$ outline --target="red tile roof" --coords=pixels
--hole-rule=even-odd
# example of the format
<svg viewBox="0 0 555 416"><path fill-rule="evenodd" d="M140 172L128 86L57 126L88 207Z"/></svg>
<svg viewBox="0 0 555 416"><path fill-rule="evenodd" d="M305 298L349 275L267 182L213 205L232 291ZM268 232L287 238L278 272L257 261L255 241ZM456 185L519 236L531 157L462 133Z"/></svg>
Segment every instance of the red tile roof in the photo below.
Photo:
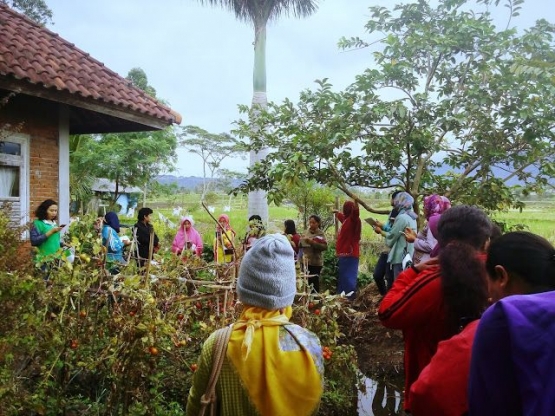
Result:
<svg viewBox="0 0 555 416"><path fill-rule="evenodd" d="M128 113L133 116L133 121L142 116L156 119L163 124L169 125L181 122L181 116L134 86L127 80L107 68L103 64L54 33L13 10L0 1L0 76L46 89L61 92L60 96L71 96L71 105L79 106L79 102L93 104L98 107L117 108L119 115Z"/></svg>

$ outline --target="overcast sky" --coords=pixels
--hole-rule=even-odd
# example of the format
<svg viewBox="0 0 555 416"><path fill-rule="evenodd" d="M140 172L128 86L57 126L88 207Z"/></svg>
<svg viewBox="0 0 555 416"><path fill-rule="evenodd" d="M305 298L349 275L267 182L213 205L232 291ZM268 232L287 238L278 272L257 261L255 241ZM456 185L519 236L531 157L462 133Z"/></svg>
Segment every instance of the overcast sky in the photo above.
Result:
<svg viewBox="0 0 555 416"><path fill-rule="evenodd" d="M202 7L194 0L46 0L53 13L53 24L49 28L122 76L126 76L131 68L141 67L159 96L184 117L181 125L197 125L213 133L228 132L233 128L233 122L239 118L237 104L250 104L252 93L253 44L253 28L247 24L237 21L230 12L213 7ZM343 89L354 81L354 77L370 65L369 50L346 52L337 49L337 42L341 36L364 36L364 25L369 19L368 7L375 5L389 5L399 3L387 0L323 0L315 14L305 19L284 18L269 25L267 36L267 91L269 101L281 102L286 96L295 102L301 90L314 87L314 80L327 77L335 87ZM555 21L554 0L526 0L520 17L514 21L518 28L529 27L542 16L551 22ZM182 176L202 176L201 159L195 155L180 150L176 174ZM246 172L248 161L235 160L223 164L226 168ZM504 20L507 12L499 7L500 19Z"/></svg>

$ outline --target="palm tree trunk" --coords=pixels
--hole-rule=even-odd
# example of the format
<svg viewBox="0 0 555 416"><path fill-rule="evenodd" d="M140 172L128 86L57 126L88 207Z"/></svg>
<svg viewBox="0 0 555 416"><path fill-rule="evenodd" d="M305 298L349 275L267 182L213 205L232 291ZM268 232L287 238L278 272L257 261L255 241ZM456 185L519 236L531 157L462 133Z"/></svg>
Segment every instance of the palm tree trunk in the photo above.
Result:
<svg viewBox="0 0 555 416"><path fill-rule="evenodd" d="M255 34L254 53L255 51L253 74L253 97L252 101L253 117L257 117L260 111L267 108L266 81L266 22L255 23ZM249 217L254 214L260 215L264 224L268 223L268 205L266 192L261 190L249 192L248 199L248 213ZM263 160L269 153L268 148L262 148L259 152L251 151L250 154L249 166L253 166L257 162ZM253 125L253 129L258 128Z"/></svg>

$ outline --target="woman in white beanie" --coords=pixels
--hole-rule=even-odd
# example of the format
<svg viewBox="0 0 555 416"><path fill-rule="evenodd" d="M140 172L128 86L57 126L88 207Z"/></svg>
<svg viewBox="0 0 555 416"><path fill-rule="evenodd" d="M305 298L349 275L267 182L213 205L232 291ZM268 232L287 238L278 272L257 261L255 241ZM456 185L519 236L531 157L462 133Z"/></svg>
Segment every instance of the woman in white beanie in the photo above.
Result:
<svg viewBox="0 0 555 416"><path fill-rule="evenodd" d="M238 299L244 304L243 312L233 328L216 388L220 415L231 416L260 415L264 416L313 415L317 413L323 389L323 361L321 345L316 335L305 329L289 322L296 289L296 278L293 249L285 236L278 234L271 234L258 239L244 257L240 266L237 288ZM186 412L188 416L198 415L201 404L201 397L205 393L210 376L216 333L212 333L204 344L188 399Z"/></svg>

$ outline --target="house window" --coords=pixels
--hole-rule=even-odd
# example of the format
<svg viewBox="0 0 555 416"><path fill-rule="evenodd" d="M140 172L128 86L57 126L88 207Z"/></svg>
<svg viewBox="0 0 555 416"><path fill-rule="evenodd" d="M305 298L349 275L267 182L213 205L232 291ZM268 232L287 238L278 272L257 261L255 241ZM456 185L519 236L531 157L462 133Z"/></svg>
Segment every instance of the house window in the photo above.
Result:
<svg viewBox="0 0 555 416"><path fill-rule="evenodd" d="M15 197L19 197L19 192L20 170L18 167L10 166L0 166L0 198Z"/></svg>
<svg viewBox="0 0 555 416"><path fill-rule="evenodd" d="M21 156L21 144L7 141L0 141L0 153L4 154L11 155Z"/></svg>
<svg viewBox="0 0 555 416"><path fill-rule="evenodd" d="M18 134L10 135L9 133L0 140L0 206L9 203L11 207L10 217L14 224L24 224L28 219L28 196L27 192L28 184L28 157L29 137L24 135Z"/></svg>

